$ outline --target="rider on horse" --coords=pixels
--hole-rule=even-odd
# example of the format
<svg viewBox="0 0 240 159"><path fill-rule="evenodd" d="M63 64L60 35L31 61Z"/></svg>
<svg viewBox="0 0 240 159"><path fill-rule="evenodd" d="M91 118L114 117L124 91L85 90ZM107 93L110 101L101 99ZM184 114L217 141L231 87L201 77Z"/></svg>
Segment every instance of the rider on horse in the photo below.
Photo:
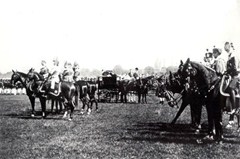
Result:
<svg viewBox="0 0 240 159"><path fill-rule="evenodd" d="M73 68L74 74L73 75L73 79L75 82L80 80L80 73L79 64L76 62L74 62Z"/></svg>
<svg viewBox="0 0 240 159"><path fill-rule="evenodd" d="M50 88L51 90L49 91L54 91L55 85L55 83L59 83L60 81L60 77L59 79L60 73L59 62L57 58L53 59L53 66L50 71L50 77L49 81L51 82Z"/></svg>
<svg viewBox="0 0 240 159"><path fill-rule="evenodd" d="M231 104L230 108L231 114L238 113L239 109L237 112L236 109L236 94L238 93L239 81L239 62L236 55L235 55L233 51L234 51L234 47L233 47L232 43L226 42L224 48L227 53L228 53L228 57L226 74L231 77L231 81L230 82L227 90L230 95L230 100Z"/></svg>
<svg viewBox="0 0 240 159"><path fill-rule="evenodd" d="M207 53L205 53L204 61L206 66L209 67L211 67L213 61L213 57L212 53L208 51L208 49L206 49L207 51Z"/></svg>
<svg viewBox="0 0 240 159"><path fill-rule="evenodd" d="M138 68L136 66L135 71L133 74L134 79L135 77L135 80L139 79L139 75Z"/></svg>
<svg viewBox="0 0 240 159"><path fill-rule="evenodd" d="M39 72L41 80L46 80L49 75L49 70L46 65L46 61L44 60L42 60L41 63L42 67L40 68L40 72Z"/></svg>
<svg viewBox="0 0 240 159"><path fill-rule="evenodd" d="M220 56L222 55L222 50L218 48L215 48L214 46L213 53L214 61L212 65L212 67L216 72L218 76L223 76L221 75L225 72L226 68L225 70L226 65L226 61L225 61L224 57Z"/></svg>
<svg viewBox="0 0 240 159"><path fill-rule="evenodd" d="M64 65L64 70L62 74L62 80L68 82L72 82L73 80L73 75L72 64L71 63L66 61Z"/></svg>

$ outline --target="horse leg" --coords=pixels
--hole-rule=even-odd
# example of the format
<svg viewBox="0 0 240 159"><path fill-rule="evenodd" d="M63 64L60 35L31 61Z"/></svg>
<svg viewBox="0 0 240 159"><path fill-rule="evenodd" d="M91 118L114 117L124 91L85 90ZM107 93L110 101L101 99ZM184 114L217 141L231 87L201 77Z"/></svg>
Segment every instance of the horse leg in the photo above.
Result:
<svg viewBox="0 0 240 159"><path fill-rule="evenodd" d="M196 132L199 132L199 130L201 126L200 127L201 117L202 107L201 103L197 103L193 105L193 103L191 103L190 106L191 112L192 124L195 129L196 127Z"/></svg>
<svg viewBox="0 0 240 159"><path fill-rule="evenodd" d="M237 132L240 132L240 115L239 114L235 115L237 116Z"/></svg>
<svg viewBox="0 0 240 159"><path fill-rule="evenodd" d="M142 93L138 92L138 103L141 103L141 94Z"/></svg>
<svg viewBox="0 0 240 159"><path fill-rule="evenodd" d="M60 100L58 101L59 107L59 112L62 112L63 108L62 102Z"/></svg>
<svg viewBox="0 0 240 159"><path fill-rule="evenodd" d="M216 134L216 138L214 138L218 141L222 140L223 139L223 135L222 120L222 115L221 106L220 108L217 104L215 107L214 116L214 122Z"/></svg>
<svg viewBox="0 0 240 159"><path fill-rule="evenodd" d="M188 104L185 100L184 100L181 105L180 108L175 117L171 123L171 124L175 124L177 120L184 110Z"/></svg>
<svg viewBox="0 0 240 159"><path fill-rule="evenodd" d="M98 103L96 99L94 99L96 107L96 110L98 110Z"/></svg>
<svg viewBox="0 0 240 159"><path fill-rule="evenodd" d="M31 115L31 117L34 117L35 115L35 97L29 96L28 96L31 103L32 110Z"/></svg>
<svg viewBox="0 0 240 159"><path fill-rule="evenodd" d="M208 119L208 134L205 138L213 139L212 138L214 133L213 132L214 124L213 118L214 119L213 113L214 115L212 106L209 102L206 106Z"/></svg>
<svg viewBox="0 0 240 159"><path fill-rule="evenodd" d="M60 108L59 108L60 107L60 103L59 100L58 100L57 99L55 100L56 111L58 113L60 112ZM59 107L58 106L59 106ZM58 108L59 108L59 109Z"/></svg>
<svg viewBox="0 0 240 159"><path fill-rule="evenodd" d="M200 104L198 104L196 108L196 119L195 117L196 121L196 124L195 122L196 128L196 132L198 133L200 131L201 127L201 119L202 109L202 105Z"/></svg>
<svg viewBox="0 0 240 159"><path fill-rule="evenodd" d="M70 115L68 120L71 121L73 118L73 113L75 106L73 100L74 99L70 100L68 103L69 107L70 111L69 109L70 113L69 112Z"/></svg>
<svg viewBox="0 0 240 159"><path fill-rule="evenodd" d="M54 101L54 99L51 99L51 113L53 113Z"/></svg>
<svg viewBox="0 0 240 159"><path fill-rule="evenodd" d="M41 97L39 98L40 100L42 111L42 118L46 118L46 98L45 97Z"/></svg>

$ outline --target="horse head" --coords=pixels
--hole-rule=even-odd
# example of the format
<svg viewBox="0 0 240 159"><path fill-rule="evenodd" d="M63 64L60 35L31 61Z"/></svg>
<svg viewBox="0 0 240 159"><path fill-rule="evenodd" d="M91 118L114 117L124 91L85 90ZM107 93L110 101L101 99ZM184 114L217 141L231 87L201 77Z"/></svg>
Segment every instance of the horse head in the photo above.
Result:
<svg viewBox="0 0 240 159"><path fill-rule="evenodd" d="M173 74L171 71L167 79L166 85L167 89L171 90L173 93L181 93L183 89L181 78L180 74L178 73L180 72L174 72Z"/></svg>
<svg viewBox="0 0 240 159"><path fill-rule="evenodd" d="M21 73L17 71L12 70L13 74L12 74L10 82L12 86L15 86L17 82L19 82L24 83Z"/></svg>
<svg viewBox="0 0 240 159"><path fill-rule="evenodd" d="M190 61L189 57L185 63L181 65L181 68L179 68L178 73L179 73L181 78L181 82L184 86L186 91L188 91L192 86L196 86L204 90L208 90L213 82L217 79L217 75L215 71L211 69L204 66L203 64L191 61ZM196 84L193 84L194 83Z"/></svg>

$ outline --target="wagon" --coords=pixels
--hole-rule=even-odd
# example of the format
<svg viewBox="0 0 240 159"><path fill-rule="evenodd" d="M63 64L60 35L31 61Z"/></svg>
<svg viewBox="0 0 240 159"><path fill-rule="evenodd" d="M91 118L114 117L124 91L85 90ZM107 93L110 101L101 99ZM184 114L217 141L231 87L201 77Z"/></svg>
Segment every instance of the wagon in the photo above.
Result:
<svg viewBox="0 0 240 159"><path fill-rule="evenodd" d="M116 103L118 99L119 87L119 77L111 71L106 71L102 73L102 75L97 78L98 90L98 101L101 102L110 102L114 101L114 96L115 98Z"/></svg>

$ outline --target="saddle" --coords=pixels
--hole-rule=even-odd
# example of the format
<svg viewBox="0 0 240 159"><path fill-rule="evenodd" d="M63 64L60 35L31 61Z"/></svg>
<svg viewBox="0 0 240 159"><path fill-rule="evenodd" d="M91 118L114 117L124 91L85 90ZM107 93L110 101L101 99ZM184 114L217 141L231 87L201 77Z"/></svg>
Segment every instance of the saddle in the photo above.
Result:
<svg viewBox="0 0 240 159"><path fill-rule="evenodd" d="M226 92L227 89L231 80L231 77L226 78L228 77L225 75L224 74L221 80L220 91L221 95L222 95L226 97L230 97L229 93ZM236 98L240 99L239 88L237 88L238 90L236 96ZM239 82L238 85L240 84Z"/></svg>
<svg viewBox="0 0 240 159"><path fill-rule="evenodd" d="M60 96L59 95L61 92L61 82L57 83L55 81L55 84L54 89L49 88L49 94L56 96Z"/></svg>

